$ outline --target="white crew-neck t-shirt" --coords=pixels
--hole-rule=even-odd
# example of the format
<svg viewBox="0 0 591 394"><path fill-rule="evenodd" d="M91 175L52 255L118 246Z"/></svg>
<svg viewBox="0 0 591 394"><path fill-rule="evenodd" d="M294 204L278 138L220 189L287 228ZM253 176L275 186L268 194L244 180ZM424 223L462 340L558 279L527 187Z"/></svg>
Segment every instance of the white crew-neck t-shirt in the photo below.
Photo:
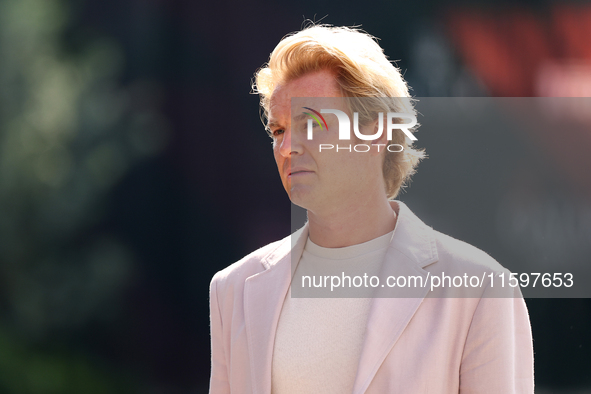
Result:
<svg viewBox="0 0 591 394"><path fill-rule="evenodd" d="M365 329L372 299L368 298L291 298L291 285L282 307L275 338L272 363L272 394L322 393L327 394L334 393L339 394L352 392L364 338ZM301 271L308 272L310 267L327 266L331 265L346 273L361 270L369 275L376 275L380 267L394 231L364 243L342 248L325 248L315 244L308 238L297 268L294 277Z"/></svg>

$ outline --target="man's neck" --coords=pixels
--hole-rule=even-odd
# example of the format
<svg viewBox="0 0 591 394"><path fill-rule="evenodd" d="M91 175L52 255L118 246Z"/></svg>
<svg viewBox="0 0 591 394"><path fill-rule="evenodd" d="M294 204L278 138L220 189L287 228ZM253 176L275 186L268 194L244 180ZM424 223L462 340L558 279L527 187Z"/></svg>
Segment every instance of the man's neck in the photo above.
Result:
<svg viewBox="0 0 591 394"><path fill-rule="evenodd" d="M331 212L319 215L308 210L309 230L309 236L312 242L322 247L337 248L354 245L366 242L393 231L398 217L385 196L380 196L374 199L367 199L364 204L356 203Z"/></svg>

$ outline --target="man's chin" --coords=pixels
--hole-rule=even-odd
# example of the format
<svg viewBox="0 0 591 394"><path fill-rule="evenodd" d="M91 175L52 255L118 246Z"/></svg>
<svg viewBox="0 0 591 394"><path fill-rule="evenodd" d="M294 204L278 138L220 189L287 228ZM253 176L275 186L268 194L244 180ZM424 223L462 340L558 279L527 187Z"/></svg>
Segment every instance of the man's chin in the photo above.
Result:
<svg viewBox="0 0 591 394"><path fill-rule="evenodd" d="M298 185L292 187L288 194L290 199L292 203L300 207L308 210L311 202L311 192L308 187L304 187L303 185Z"/></svg>

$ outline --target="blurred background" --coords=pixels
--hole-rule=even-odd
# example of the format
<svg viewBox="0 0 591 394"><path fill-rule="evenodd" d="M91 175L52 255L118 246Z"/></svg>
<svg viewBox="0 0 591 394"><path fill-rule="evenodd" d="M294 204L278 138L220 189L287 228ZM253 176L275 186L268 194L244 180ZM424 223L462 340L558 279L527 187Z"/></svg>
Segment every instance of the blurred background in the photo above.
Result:
<svg viewBox="0 0 591 394"><path fill-rule="evenodd" d="M260 121L257 96L250 94L252 77L284 34L300 29L306 19L338 25L359 25L376 37L392 60L397 60L416 97L579 97L575 101L558 101L571 116L554 127L527 127L496 135L475 130L454 140L438 133L418 133L419 143L431 157L420 165L411 187L401 197L429 226L480 247L508 267L515 261L527 261L531 266L550 261L589 265L591 248L591 140L589 110L591 91L591 3L580 1L391 1L304 1L58 0L0 0L0 393L205 393L208 389L210 355L209 340L208 287L213 274L253 250L290 233L290 203L280 183L267 136ZM547 299L526 299L533 327L537 393L591 393L591 303L589 299Z"/></svg>

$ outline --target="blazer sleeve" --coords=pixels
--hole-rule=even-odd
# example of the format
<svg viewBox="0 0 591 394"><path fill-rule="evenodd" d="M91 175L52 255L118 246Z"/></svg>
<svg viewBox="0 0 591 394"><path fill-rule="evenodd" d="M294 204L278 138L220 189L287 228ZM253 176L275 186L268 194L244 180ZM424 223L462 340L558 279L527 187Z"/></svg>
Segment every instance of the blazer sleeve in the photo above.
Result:
<svg viewBox="0 0 591 394"><path fill-rule="evenodd" d="M209 394L223 394L230 393L230 389L228 367L223 337L223 328L218 299L216 274L210 284L210 323L211 345L211 373Z"/></svg>
<svg viewBox="0 0 591 394"><path fill-rule="evenodd" d="M518 287L512 298L492 298L486 294L481 298L473 316L465 344L460 371L460 394L476 393L534 394L533 350L531 328L527 308Z"/></svg>

